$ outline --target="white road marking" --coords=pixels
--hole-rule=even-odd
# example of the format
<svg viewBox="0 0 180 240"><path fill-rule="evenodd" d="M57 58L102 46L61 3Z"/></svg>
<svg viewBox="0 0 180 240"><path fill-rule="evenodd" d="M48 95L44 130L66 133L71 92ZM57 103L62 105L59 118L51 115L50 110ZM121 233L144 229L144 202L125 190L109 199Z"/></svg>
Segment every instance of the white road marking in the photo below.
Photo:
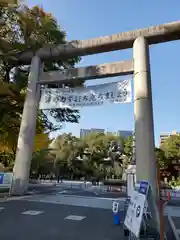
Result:
<svg viewBox="0 0 180 240"><path fill-rule="evenodd" d="M16 197L10 197L5 200L6 201L20 200L26 198L28 196L18 196Z"/></svg>
<svg viewBox="0 0 180 240"><path fill-rule="evenodd" d="M0 213L3 209L4 211L4 207L0 207Z"/></svg>
<svg viewBox="0 0 180 240"><path fill-rule="evenodd" d="M80 221L86 218L85 216L72 215L70 215L66 217L65 216L65 220L71 220Z"/></svg>
<svg viewBox="0 0 180 240"><path fill-rule="evenodd" d="M57 193L60 194L69 193L69 191L65 190L63 190Z"/></svg>
<svg viewBox="0 0 180 240"><path fill-rule="evenodd" d="M43 213L43 211L40 211L28 210L29 211L22 212L22 214L27 215L35 215L33 216L38 215Z"/></svg>

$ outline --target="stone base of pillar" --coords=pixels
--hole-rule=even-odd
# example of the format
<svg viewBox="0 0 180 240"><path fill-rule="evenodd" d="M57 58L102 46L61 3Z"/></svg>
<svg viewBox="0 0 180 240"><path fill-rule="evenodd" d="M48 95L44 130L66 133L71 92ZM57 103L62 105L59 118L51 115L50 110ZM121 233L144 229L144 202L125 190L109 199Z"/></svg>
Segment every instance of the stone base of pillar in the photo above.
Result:
<svg viewBox="0 0 180 240"><path fill-rule="evenodd" d="M123 180L127 181L127 193L128 197L130 197L132 193L132 191L134 191L135 184L136 182L136 165L131 165L132 164L128 165L128 166L124 174L123 175Z"/></svg>
<svg viewBox="0 0 180 240"><path fill-rule="evenodd" d="M13 180L10 191L11 196L22 196L26 194L28 189L29 181L20 179L13 179Z"/></svg>

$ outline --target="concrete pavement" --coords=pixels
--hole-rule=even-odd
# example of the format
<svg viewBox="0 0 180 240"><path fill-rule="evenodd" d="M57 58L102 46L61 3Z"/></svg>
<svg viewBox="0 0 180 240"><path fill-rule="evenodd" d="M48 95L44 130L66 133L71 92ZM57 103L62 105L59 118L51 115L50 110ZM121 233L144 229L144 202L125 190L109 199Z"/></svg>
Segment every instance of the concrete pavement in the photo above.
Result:
<svg viewBox="0 0 180 240"><path fill-rule="evenodd" d="M13 229L14 232L19 238L21 230L24 239L26 235L26 232L34 238L37 239L47 239L46 236L53 240L60 236L62 240L66 239L70 240L73 236L68 232L75 231L75 227L79 231L74 233L75 238L83 239L81 237L88 239L105 239L109 240L114 239L123 239L123 231L122 227L116 227L113 225L112 210L112 203L116 198L97 196L83 196L77 195L82 191L79 189L64 189L57 186L52 192L47 194L45 193L19 197L15 197L4 200L2 199L0 203L0 239L7 240L11 240L13 235L6 229ZM165 215L169 214L175 218L180 211L180 207L166 206ZM120 208L122 219L123 222L124 198L120 198ZM34 235L34 231L37 232L37 238ZM13 240L22 239L13 237ZM68 222L72 222L72 226ZM88 233L90 229L91 233ZM95 235L96 231L98 235ZM168 224L166 228L168 228ZM65 218L72 218L70 219Z"/></svg>
<svg viewBox="0 0 180 240"><path fill-rule="evenodd" d="M108 240L116 240L123 239L123 230L122 226L114 226L113 223L112 213L110 210L98 209L94 209L86 207L81 207L64 205L48 203L32 202L27 201L23 200L0 202L0 240L21 240L19 239L34 240L58 240L56 239L67 240L75 239L84 240L101 240L99 239Z"/></svg>
<svg viewBox="0 0 180 240"><path fill-rule="evenodd" d="M86 207L104 209L111 210L112 208L113 201L117 200L114 198L109 198L85 196L79 196L59 194L60 195L54 194L48 195L50 194L47 195L40 195L30 196L26 196L22 199L32 202L47 203L59 204L64 205ZM118 199L119 201L119 208L122 212L124 209L124 204L125 198Z"/></svg>

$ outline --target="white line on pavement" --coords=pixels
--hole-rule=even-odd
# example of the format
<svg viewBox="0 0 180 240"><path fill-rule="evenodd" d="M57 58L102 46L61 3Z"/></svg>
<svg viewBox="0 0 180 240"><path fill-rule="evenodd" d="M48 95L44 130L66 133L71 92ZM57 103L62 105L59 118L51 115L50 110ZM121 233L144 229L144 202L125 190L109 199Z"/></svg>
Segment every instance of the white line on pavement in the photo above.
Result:
<svg viewBox="0 0 180 240"><path fill-rule="evenodd" d="M27 215L31 215L35 216L43 213L43 211L39 211L29 210L28 211L22 212L22 214Z"/></svg>
<svg viewBox="0 0 180 240"><path fill-rule="evenodd" d="M72 215L70 215L66 217L65 216L65 220L71 220L80 221L86 218L85 216Z"/></svg>

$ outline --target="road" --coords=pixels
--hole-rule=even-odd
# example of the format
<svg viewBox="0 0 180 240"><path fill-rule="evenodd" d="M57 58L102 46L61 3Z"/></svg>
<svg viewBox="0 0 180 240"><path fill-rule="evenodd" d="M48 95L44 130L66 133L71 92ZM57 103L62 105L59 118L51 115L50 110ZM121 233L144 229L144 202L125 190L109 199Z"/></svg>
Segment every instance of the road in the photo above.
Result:
<svg viewBox="0 0 180 240"><path fill-rule="evenodd" d="M0 240L11 240L31 239L38 240L42 239L44 240L48 239L52 240L59 239L63 240L80 239L98 239L109 240L124 239L123 234L123 223L119 226L114 226L112 212L112 201L118 197L119 197L119 193L109 193L90 188L86 189L77 186L72 188L65 187L60 184L56 186L44 185L37 185L31 188L32 192L33 193L26 196L6 199L0 199ZM124 198L121 198L120 207L121 222L123 222L124 216ZM168 211L171 211L171 215L176 216L177 212L179 212L179 208L170 207Z"/></svg>
<svg viewBox="0 0 180 240"><path fill-rule="evenodd" d="M31 185L29 188L29 195L22 198L17 197L6 200L0 200L0 240L19 240L23 239L44 240L54 240L58 239L65 240L77 239L112 240L123 239L123 224L116 226L113 223L113 219L111 207L112 207L112 200L107 198L114 198L118 197L115 193L113 197L110 193L93 191L91 188L85 189L78 185L79 186L72 187L59 185L55 186L43 184ZM123 213L121 213L122 219L123 222Z"/></svg>
<svg viewBox="0 0 180 240"><path fill-rule="evenodd" d="M47 240L58 240L56 239L67 240L75 239L84 240L101 240L99 239L108 240L116 240L123 239L123 230L122 226L114 226L113 222L112 213L110 210L100 209L94 209L86 207L81 207L47 203L34 202L23 200L11 200L13 201L0 202L0 240L19 240L23 239L30 240Z"/></svg>

